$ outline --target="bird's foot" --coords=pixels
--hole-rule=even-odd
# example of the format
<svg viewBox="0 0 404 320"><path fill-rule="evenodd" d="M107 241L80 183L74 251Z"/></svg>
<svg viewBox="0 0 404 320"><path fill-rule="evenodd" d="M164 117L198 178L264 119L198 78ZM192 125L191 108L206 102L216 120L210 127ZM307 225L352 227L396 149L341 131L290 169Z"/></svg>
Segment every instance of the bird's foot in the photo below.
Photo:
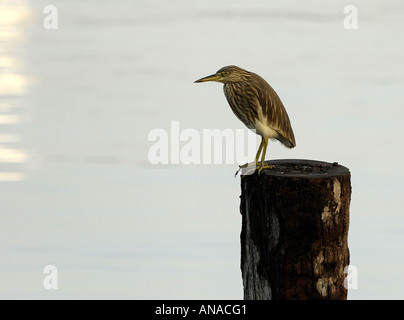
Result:
<svg viewBox="0 0 404 320"><path fill-rule="evenodd" d="M258 169L258 174L260 174L262 170L267 169L273 169L273 166L269 165L265 163L260 163L257 169Z"/></svg>

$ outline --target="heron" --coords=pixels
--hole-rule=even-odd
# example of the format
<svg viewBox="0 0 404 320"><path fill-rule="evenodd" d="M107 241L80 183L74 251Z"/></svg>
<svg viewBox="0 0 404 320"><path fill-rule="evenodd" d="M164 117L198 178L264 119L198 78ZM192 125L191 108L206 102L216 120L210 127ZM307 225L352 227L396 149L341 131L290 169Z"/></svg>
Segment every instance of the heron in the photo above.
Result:
<svg viewBox="0 0 404 320"><path fill-rule="evenodd" d="M275 139L279 141L288 148L292 148L296 146L295 138L289 117L281 100L273 88L259 75L236 66L230 65L219 69L216 73L202 78L195 81L197 83L212 81L223 83L224 94L233 112L237 117L247 128L252 130L257 134L261 136L261 142L255 157L255 163L251 163L254 167L253 172L257 167L259 175L263 169L272 169L272 166L265 163L265 157L269 139ZM246 164L239 167L242 168L250 168L250 164ZM261 155L261 162L258 161Z"/></svg>

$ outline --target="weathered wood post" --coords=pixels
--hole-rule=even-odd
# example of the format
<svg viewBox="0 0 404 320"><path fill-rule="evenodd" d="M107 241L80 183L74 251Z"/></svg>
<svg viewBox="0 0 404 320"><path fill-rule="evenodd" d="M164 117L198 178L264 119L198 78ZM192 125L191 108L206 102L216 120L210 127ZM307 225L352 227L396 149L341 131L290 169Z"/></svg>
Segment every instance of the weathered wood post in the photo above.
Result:
<svg viewBox="0 0 404 320"><path fill-rule="evenodd" d="M337 164L308 160L278 160L269 162L275 168L243 177L241 181L241 202L240 209L242 216L241 245L241 266L244 289L244 299L264 300L271 299L347 299L347 290L344 286L344 267L349 265L348 233L349 221L349 209L351 192L350 173L348 169Z"/></svg>

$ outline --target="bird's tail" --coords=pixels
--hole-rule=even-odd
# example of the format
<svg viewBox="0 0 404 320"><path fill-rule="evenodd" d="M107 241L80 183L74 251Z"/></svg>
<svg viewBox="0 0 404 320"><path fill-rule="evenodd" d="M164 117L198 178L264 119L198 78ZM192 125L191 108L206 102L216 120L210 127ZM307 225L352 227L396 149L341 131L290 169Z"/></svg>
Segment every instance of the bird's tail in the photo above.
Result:
<svg viewBox="0 0 404 320"><path fill-rule="evenodd" d="M277 140L279 141L284 145L289 148L294 148L296 145L296 143L294 139L288 139L284 137L281 135L280 134L278 138L277 136Z"/></svg>

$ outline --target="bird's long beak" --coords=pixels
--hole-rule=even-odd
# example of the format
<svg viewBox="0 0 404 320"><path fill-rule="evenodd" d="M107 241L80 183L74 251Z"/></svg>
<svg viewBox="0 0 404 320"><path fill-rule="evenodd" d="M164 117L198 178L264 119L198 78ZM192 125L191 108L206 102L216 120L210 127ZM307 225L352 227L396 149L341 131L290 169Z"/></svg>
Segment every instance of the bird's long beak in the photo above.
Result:
<svg viewBox="0 0 404 320"><path fill-rule="evenodd" d="M218 81L220 78L220 76L216 74L212 74L212 75L207 76L193 82L196 83L211 81Z"/></svg>

